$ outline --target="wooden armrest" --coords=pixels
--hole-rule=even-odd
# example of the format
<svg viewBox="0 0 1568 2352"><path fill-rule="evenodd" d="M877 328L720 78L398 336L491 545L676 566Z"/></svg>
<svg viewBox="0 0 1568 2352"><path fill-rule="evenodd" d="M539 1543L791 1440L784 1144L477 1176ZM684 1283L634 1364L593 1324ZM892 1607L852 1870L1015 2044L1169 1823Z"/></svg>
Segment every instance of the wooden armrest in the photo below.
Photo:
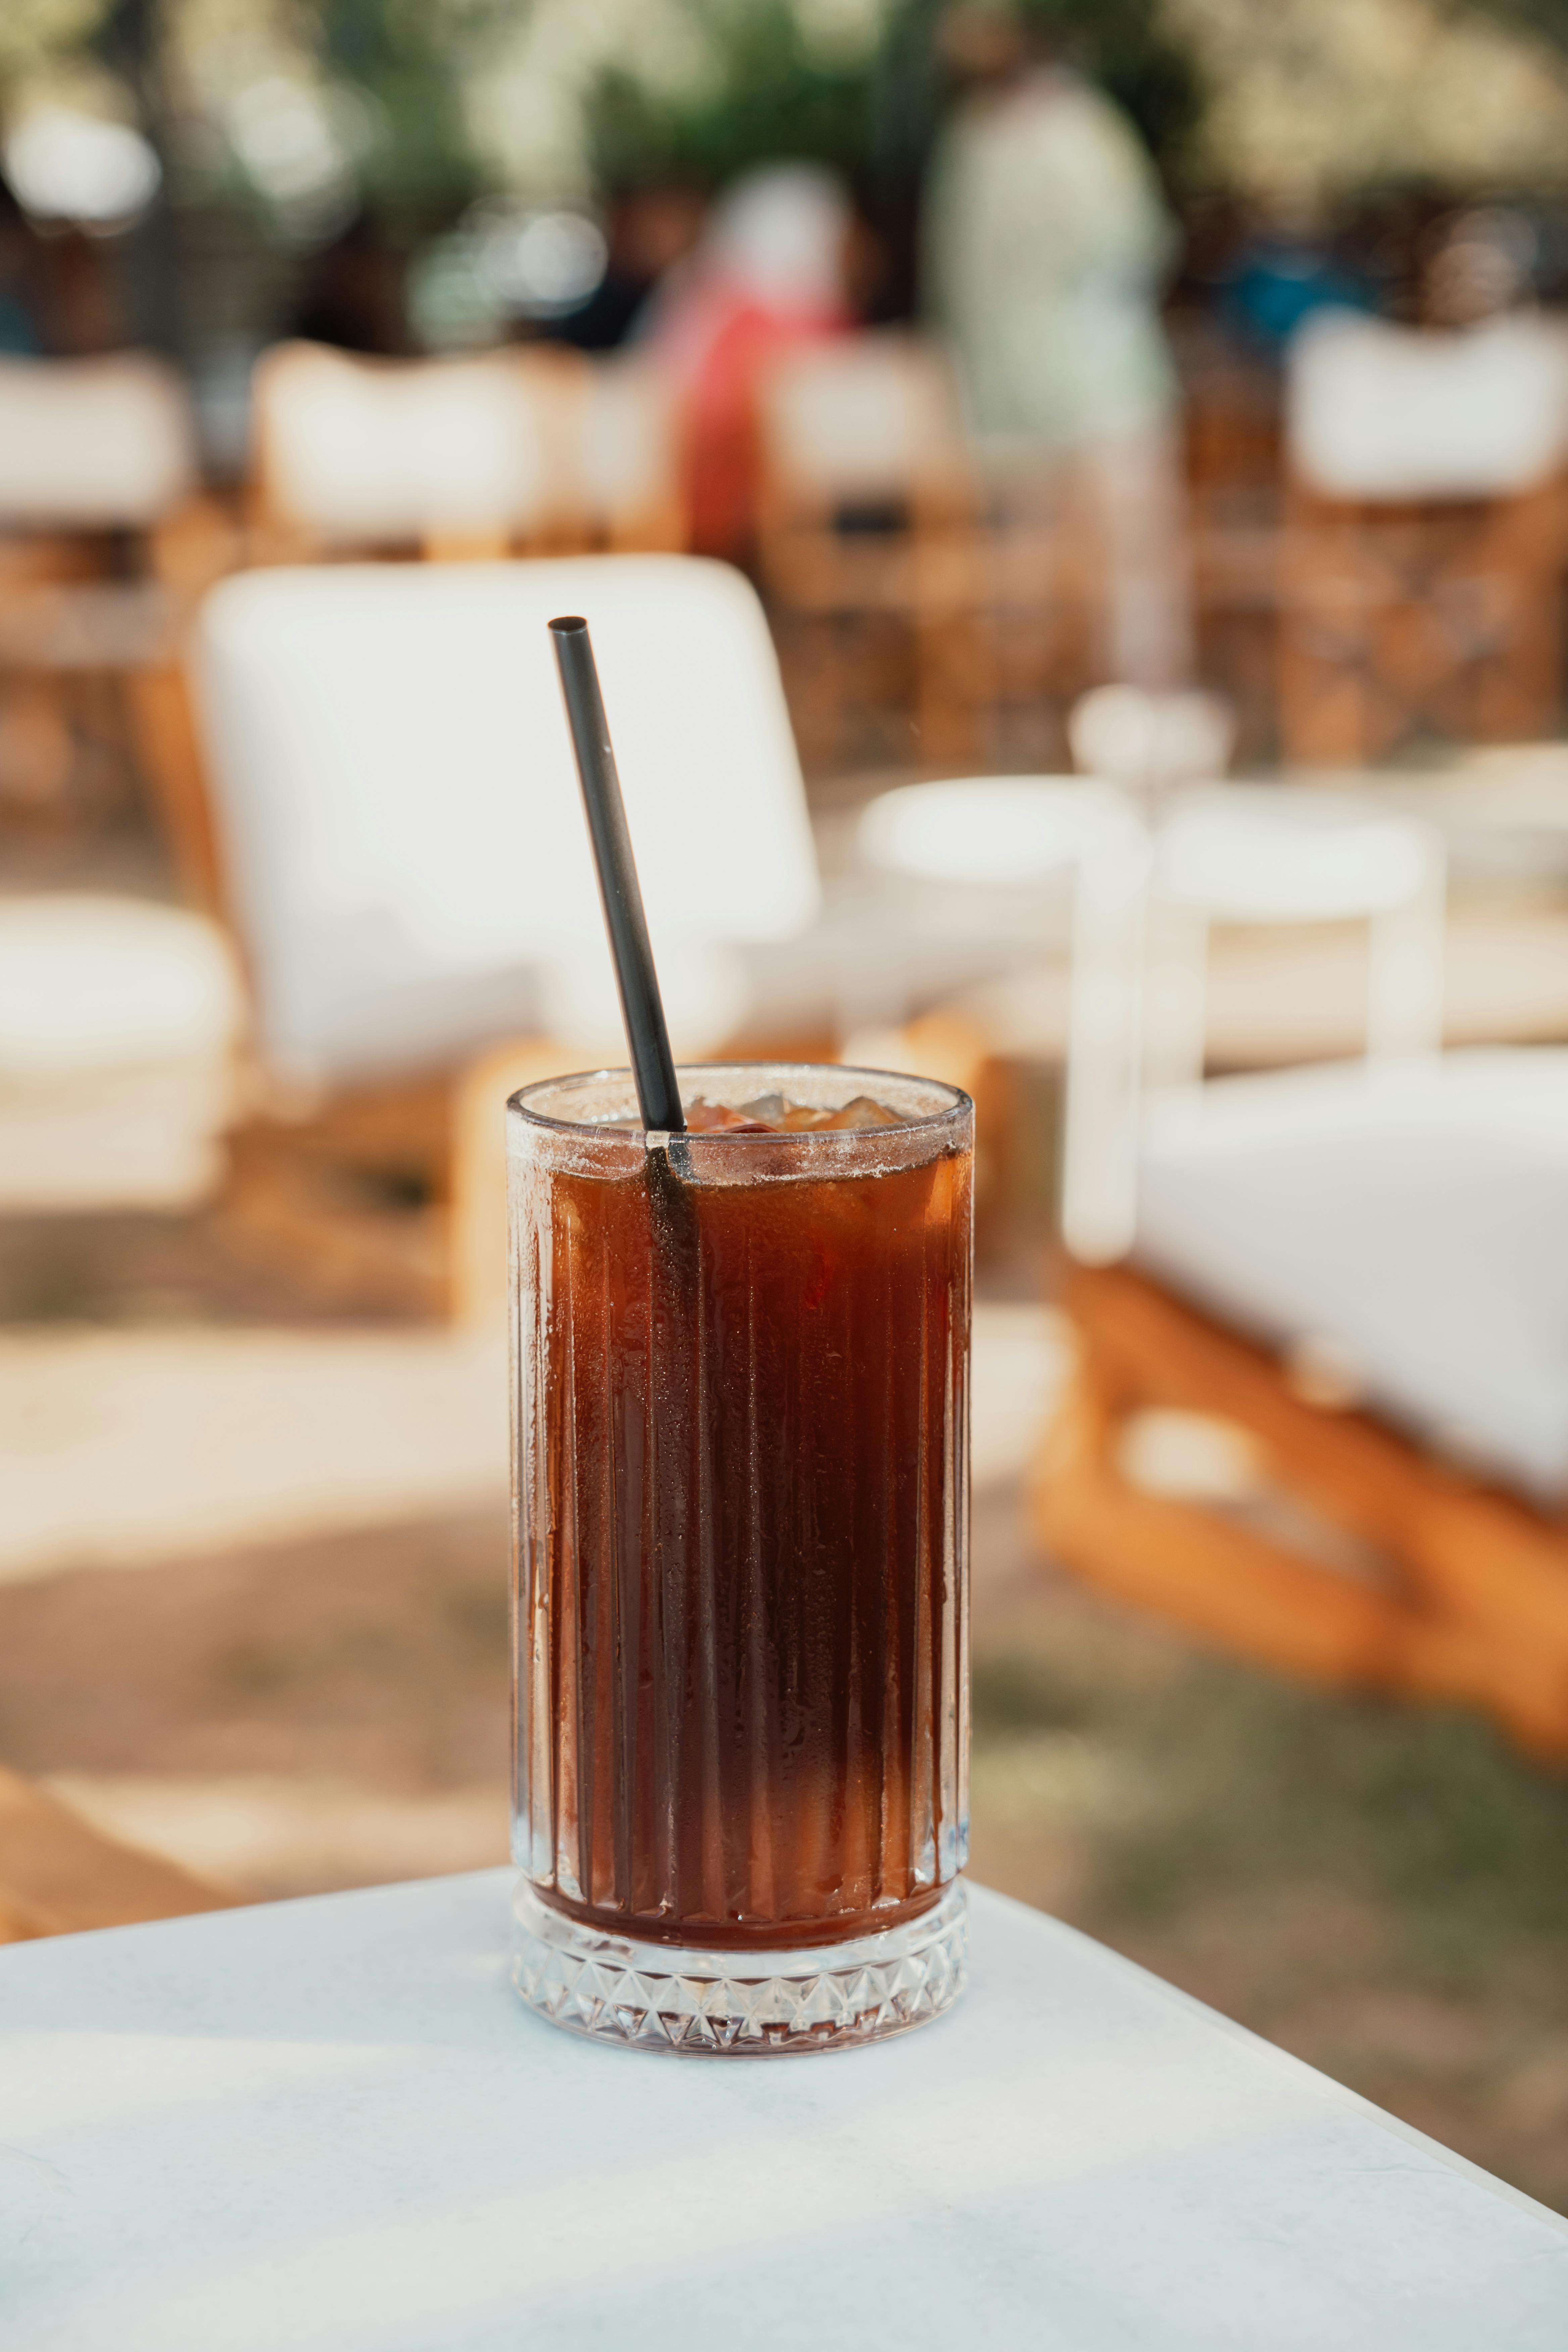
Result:
<svg viewBox="0 0 1568 2352"><path fill-rule="evenodd" d="M54 1797L0 1767L0 1943L171 1917L228 1907L236 1900L173 1864L100 1834Z"/></svg>

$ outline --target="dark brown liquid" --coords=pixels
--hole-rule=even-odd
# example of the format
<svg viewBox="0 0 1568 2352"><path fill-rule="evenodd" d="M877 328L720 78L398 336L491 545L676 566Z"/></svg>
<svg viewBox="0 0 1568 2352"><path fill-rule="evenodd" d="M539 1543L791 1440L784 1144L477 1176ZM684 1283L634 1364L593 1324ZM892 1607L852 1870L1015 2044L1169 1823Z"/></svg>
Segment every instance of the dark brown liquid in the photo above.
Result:
<svg viewBox="0 0 1568 2352"><path fill-rule="evenodd" d="M845 1937L892 1924L922 1909L962 1864L966 1348L969 1310L969 1163L952 1152L922 1166L849 1180L685 1184L658 1154L626 1178L548 1175L524 1415L520 1600L521 1812L534 1881L572 1914L625 1933L682 1941L758 1945Z"/></svg>

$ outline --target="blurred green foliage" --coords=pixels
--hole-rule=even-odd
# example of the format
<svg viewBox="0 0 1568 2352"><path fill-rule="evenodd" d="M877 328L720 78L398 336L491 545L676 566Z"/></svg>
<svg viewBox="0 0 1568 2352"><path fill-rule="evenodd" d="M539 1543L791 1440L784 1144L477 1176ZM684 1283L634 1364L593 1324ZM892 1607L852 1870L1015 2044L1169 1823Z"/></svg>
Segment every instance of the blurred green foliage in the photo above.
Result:
<svg viewBox="0 0 1568 2352"><path fill-rule="evenodd" d="M383 216L407 217L423 225L450 218L484 189L485 176L468 133L463 91L475 50L516 11L500 0L325 0L319 11L320 56L329 74L355 87L368 103L372 134L360 173L363 195Z"/></svg>
<svg viewBox="0 0 1568 2352"><path fill-rule="evenodd" d="M1479 14L1489 16L1538 36L1568 51L1568 0L1468 0L1468 5Z"/></svg>
<svg viewBox="0 0 1568 2352"><path fill-rule="evenodd" d="M673 0L693 36L684 47L705 61L699 75L672 79L663 55L641 56L630 44L587 93L590 158L609 187L663 174L714 185L752 163L783 157L819 160L845 173L867 195L898 204L918 182L949 88L939 58L941 22L952 0L888 0L879 37L868 23L865 40L825 36L820 14L797 0ZM154 139L160 139L160 52L179 26L214 22L210 38L244 58L246 17L273 27L302 57L312 55L326 79L363 95L371 133L360 176L367 202L415 223L448 216L494 179L470 134L472 94L538 10L538 0L226 0L220 18L209 0L6 0L0 7L0 100L11 80L93 54L131 86ZM1013 0L1022 16L1048 31L1060 51L1119 100L1136 121L1170 183L1182 186L1211 95L1189 26L1165 0ZM1568 0L1430 0L1437 16L1486 16L1568 51ZM1309 19L1314 0L1275 0L1284 37ZM1223 85L1228 65L1209 54L1209 72Z"/></svg>
<svg viewBox="0 0 1568 2352"><path fill-rule="evenodd" d="M710 69L698 89L670 90L629 64L614 66L600 76L587 101L591 150L598 179L611 189L658 178L689 179L714 186L757 162L781 157L821 162L859 177L868 163L870 74L864 61L837 61L814 52L788 0L748 0L748 5L718 9L700 0L688 0L710 49Z"/></svg>
<svg viewBox="0 0 1568 2352"><path fill-rule="evenodd" d="M949 90L939 56L939 27L949 0L895 0L881 37L861 56L833 56L813 44L791 0L746 0L740 5L686 0L711 63L696 89L672 89L629 62L602 74L589 97L590 143L596 172L609 187L663 175L716 184L754 163L785 157L829 163L871 194L895 192L918 177ZM1166 171L1179 177L1183 147L1200 117L1203 92L1195 66L1163 28L1158 0L1023 0L1022 14L1050 31L1064 56L1107 89L1128 109Z"/></svg>

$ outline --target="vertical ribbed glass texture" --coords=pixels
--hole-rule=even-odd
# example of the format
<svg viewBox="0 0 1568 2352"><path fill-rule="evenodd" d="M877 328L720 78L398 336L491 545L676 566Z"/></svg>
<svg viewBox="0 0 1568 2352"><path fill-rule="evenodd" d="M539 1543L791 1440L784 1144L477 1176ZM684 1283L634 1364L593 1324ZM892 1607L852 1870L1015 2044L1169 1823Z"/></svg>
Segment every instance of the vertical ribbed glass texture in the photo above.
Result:
<svg viewBox="0 0 1568 2352"><path fill-rule="evenodd" d="M771 1092L832 1108L868 1094L901 1114L900 1127L830 1133L690 1136L667 1150L616 1120L636 1116L628 1078L616 1073L528 1088L509 1108L515 1347L516 1857L539 1899L565 1918L646 1944L774 1954L864 1937L921 1918L964 1865L967 1832L967 1376L970 1309L972 1108L964 1096L932 1083L813 1065L683 1069L682 1096L740 1103Z"/></svg>

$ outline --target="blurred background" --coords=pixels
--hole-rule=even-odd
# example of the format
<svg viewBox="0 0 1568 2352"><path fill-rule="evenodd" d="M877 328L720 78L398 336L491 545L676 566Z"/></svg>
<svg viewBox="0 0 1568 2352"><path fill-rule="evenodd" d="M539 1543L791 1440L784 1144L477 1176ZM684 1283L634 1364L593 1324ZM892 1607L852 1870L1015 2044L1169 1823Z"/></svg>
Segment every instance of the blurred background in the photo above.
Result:
<svg viewBox="0 0 1568 2352"><path fill-rule="evenodd" d="M8 0L0 40L0 1935L476 1866L505 1857L509 1645L500 1101L526 1077L619 1055L542 618L566 606L593 617L680 1050L826 1055L958 1078L981 1113L974 1444L975 1873L1088 1928L1553 2204L1568 2200L1568 9L1551 0L1046 0L1016 7L905 0Z"/></svg>

